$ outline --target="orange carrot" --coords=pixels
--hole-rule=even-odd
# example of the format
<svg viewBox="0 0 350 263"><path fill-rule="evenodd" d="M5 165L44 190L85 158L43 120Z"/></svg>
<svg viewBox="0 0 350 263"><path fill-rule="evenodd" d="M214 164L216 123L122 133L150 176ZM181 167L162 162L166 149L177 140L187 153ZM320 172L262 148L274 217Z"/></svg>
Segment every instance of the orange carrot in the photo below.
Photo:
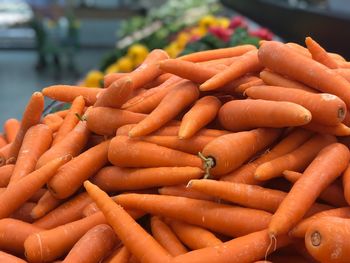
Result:
<svg viewBox="0 0 350 263"><path fill-rule="evenodd" d="M16 163L9 184L11 184L20 180L30 173L34 171L37 161L44 152L48 150L51 145L52 139L52 132L48 126L43 124L37 124L28 129L25 135L20 149L18 155Z"/></svg>
<svg viewBox="0 0 350 263"><path fill-rule="evenodd" d="M209 195L204 194L200 192L189 188L184 185L176 185L174 186L166 186L158 189L159 194L164 195L176 196L181 197L185 197L193 199L203 200L212 201L218 201L213 197Z"/></svg>
<svg viewBox="0 0 350 263"><path fill-rule="evenodd" d="M1 132L0 134L0 149L8 144L8 143L3 134Z"/></svg>
<svg viewBox="0 0 350 263"><path fill-rule="evenodd" d="M328 134L336 136L349 136L350 134L350 127L347 126L342 123L338 124L334 126L328 126L316 123L316 122L311 121L311 122L307 124L302 126L302 127L311 131L312 131L324 134Z"/></svg>
<svg viewBox="0 0 350 263"><path fill-rule="evenodd" d="M0 260L1 262L12 263L25 263L27 262L20 258L19 258L5 252L1 251L0 252Z"/></svg>
<svg viewBox="0 0 350 263"><path fill-rule="evenodd" d="M144 119L148 115L133 112L125 110L115 109L108 107L95 107L88 111L87 117L87 125L89 130L97 134L104 135L114 135L117 129L123 125L137 123Z"/></svg>
<svg viewBox="0 0 350 263"><path fill-rule="evenodd" d="M295 103L283 101L253 100L234 100L224 104L219 111L218 116L221 125L226 129L233 131L241 131L259 127L271 127L275 128L305 125L311 121L312 116L309 110Z"/></svg>
<svg viewBox="0 0 350 263"><path fill-rule="evenodd" d="M346 200L349 205L350 203L350 166L348 166L343 175L343 181L344 195Z"/></svg>
<svg viewBox="0 0 350 263"><path fill-rule="evenodd" d="M67 115L69 111L69 109L64 110L57 111L54 113L64 119Z"/></svg>
<svg viewBox="0 0 350 263"><path fill-rule="evenodd" d="M130 139L126 136L116 136L111 141L108 152L108 160L114 165L121 167L150 167L183 166L202 167L200 157L193 155L154 144L148 142L140 141L136 139Z"/></svg>
<svg viewBox="0 0 350 263"><path fill-rule="evenodd" d="M108 258L103 261L103 263L128 263L128 261L130 257L130 253L125 246L123 246L121 247L116 249Z"/></svg>
<svg viewBox="0 0 350 263"><path fill-rule="evenodd" d="M335 69L333 70L344 78L349 82L350 82L350 69L338 68L339 69Z"/></svg>
<svg viewBox="0 0 350 263"><path fill-rule="evenodd" d="M28 201L35 202L36 204L45 193L46 193L47 189L43 188L40 189L34 193Z"/></svg>
<svg viewBox="0 0 350 263"><path fill-rule="evenodd" d="M105 88L109 87L112 83L119 79L124 77L128 75L128 73L116 72L112 72L114 73L110 73L105 75L103 80L104 88Z"/></svg>
<svg viewBox="0 0 350 263"><path fill-rule="evenodd" d="M333 143L322 150L304 172L302 177L296 182L273 216L269 226L269 232L270 236L275 236L281 234L286 233L303 217L305 213L323 190L345 170L350 160L350 154L348 149L344 145L337 143ZM304 195L306 191L308 194Z"/></svg>
<svg viewBox="0 0 350 263"><path fill-rule="evenodd" d="M254 130L229 134L218 137L213 140L205 146L202 152L204 163L205 170L211 174L209 175L219 176L223 175L236 169L258 152L271 144L279 137L281 130L275 129L260 128ZM238 149L234 151L231 149Z"/></svg>
<svg viewBox="0 0 350 263"><path fill-rule="evenodd" d="M6 120L4 124L4 131L6 138L7 142L10 143L14 141L18 132L20 127L20 122L16 119L13 118Z"/></svg>
<svg viewBox="0 0 350 263"><path fill-rule="evenodd" d="M86 105L88 106L92 105L96 102L97 98L97 96L102 90L101 88L79 87L81 86L59 85L52 85L54 86L50 86L43 89L42 92L45 96L51 98L51 99L60 101L65 102L73 102L75 98L79 96L83 96L85 100Z"/></svg>
<svg viewBox="0 0 350 263"><path fill-rule="evenodd" d="M235 94L236 92L236 90L240 85L248 83L252 81L259 80L259 79L257 76L249 74L247 74L234 80L225 85L217 91L221 91L225 93L231 94Z"/></svg>
<svg viewBox="0 0 350 263"><path fill-rule="evenodd" d="M78 155L82 150L86 143L90 134L85 121L80 121L71 132L67 134L66 138L53 146L47 151L43 154L41 156L37 162L36 168L40 168L42 166L46 163L55 158L69 154L74 157Z"/></svg>
<svg viewBox="0 0 350 263"><path fill-rule="evenodd" d="M32 223L34 222L34 220L31 216L31 212L34 207L35 207L36 203L30 202L25 202L13 213L12 213L10 217L16 219L23 221L23 222Z"/></svg>
<svg viewBox="0 0 350 263"><path fill-rule="evenodd" d="M30 100L27 105L22 117L21 124L18 132L15 139L11 144L9 151L9 155L8 160L11 159L16 159L22 143L25 134L30 127L39 123L44 107L44 99L43 95L39 92L34 92Z"/></svg>
<svg viewBox="0 0 350 263"><path fill-rule="evenodd" d="M344 102L336 96L332 95L333 94L321 93L315 94L300 90L293 89L276 86L254 86L256 87L251 87L246 90L245 93L248 97L255 99L260 99L278 101L287 101L291 102L296 103L304 107L310 111L312 115L312 120L318 123L325 125L336 125L343 121L347 112L346 106Z"/></svg>
<svg viewBox="0 0 350 263"><path fill-rule="evenodd" d="M174 76L174 75L169 73L165 73L161 75L156 78L150 82L144 85L143 88L145 89L149 89L155 87L156 87L162 84L166 81Z"/></svg>
<svg viewBox="0 0 350 263"><path fill-rule="evenodd" d="M265 85L265 84L262 79L258 78L253 80L252 80L246 83L244 83L238 86L234 91L236 93L243 95L245 95L245 91L251 87L263 85Z"/></svg>
<svg viewBox="0 0 350 263"><path fill-rule="evenodd" d="M270 161L264 163L258 166L255 172L255 178L259 180L268 180L272 178L282 176L282 172L285 170L302 171L307 167L321 150L328 145L333 143L337 141L334 136L316 134L302 145L293 151Z"/></svg>
<svg viewBox="0 0 350 263"><path fill-rule="evenodd" d="M191 82L186 82L179 86L175 89L169 92L162 100L155 110L154 110L143 120L136 125L129 133L130 137L144 136L158 129L171 120L185 108L195 101L199 95L198 87Z"/></svg>
<svg viewBox="0 0 350 263"><path fill-rule="evenodd" d="M116 244L118 240L112 228L105 224L100 224L90 229L74 246L62 262L63 263L91 263L100 262L105 256Z"/></svg>
<svg viewBox="0 0 350 263"><path fill-rule="evenodd" d="M58 115L51 113L52 114L48 114L43 118L42 123L46 125L50 128L53 133L58 131L63 122L63 118Z"/></svg>
<svg viewBox="0 0 350 263"><path fill-rule="evenodd" d="M5 187L7 186L9 182L14 169L14 165L13 164L9 164L0 167L0 187Z"/></svg>
<svg viewBox="0 0 350 263"><path fill-rule="evenodd" d="M50 191L47 190L46 192L40 199L31 212L31 216L33 219L37 219L40 218L45 215L49 212L54 209L61 204L65 200L58 199L54 197L53 196L50 192Z"/></svg>
<svg viewBox="0 0 350 263"><path fill-rule="evenodd" d="M188 250L185 247L177 237L172 230L162 219L157 216L152 216L151 219L151 228L152 234L156 241L158 241L160 245L161 245L173 256L175 256L187 253Z"/></svg>
<svg viewBox="0 0 350 263"><path fill-rule="evenodd" d="M85 102L83 96L78 96L73 101L69 111L65 117L62 123L57 132L53 141L53 145L62 140L63 140L66 135L72 130L73 130L76 125L79 121L79 120L76 115L82 115L84 110L85 104Z"/></svg>
<svg viewBox="0 0 350 263"><path fill-rule="evenodd" d="M306 37L305 42L306 45L314 60L326 66L331 69L339 68L338 67L337 62L327 53L325 49L321 46L314 40L310 37Z"/></svg>
<svg viewBox="0 0 350 263"><path fill-rule="evenodd" d="M160 186L173 185L185 183L186 184L189 180L201 178L204 172L196 167L166 167L146 168L142 169L138 168L122 168L115 166L109 166L102 169L92 178L92 182L98 186L103 190L107 192L113 192L123 190L130 190L143 189Z"/></svg>
<svg viewBox="0 0 350 263"><path fill-rule="evenodd" d="M238 59L233 62L227 69L217 74L200 85L200 90L203 91L214 90L219 88L223 86L233 80L246 74L250 72L259 71L262 67L258 59L257 52L255 49L244 54Z"/></svg>

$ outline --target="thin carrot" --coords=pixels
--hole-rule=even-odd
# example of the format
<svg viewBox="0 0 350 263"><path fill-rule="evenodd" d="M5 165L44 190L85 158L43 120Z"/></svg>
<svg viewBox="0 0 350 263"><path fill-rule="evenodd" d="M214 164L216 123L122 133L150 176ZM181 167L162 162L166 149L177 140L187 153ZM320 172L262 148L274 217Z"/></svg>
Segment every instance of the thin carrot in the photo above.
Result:
<svg viewBox="0 0 350 263"><path fill-rule="evenodd" d="M350 204L350 167L349 165L345 171L344 170L343 179L343 184L344 192L344 196L348 204Z"/></svg>
<svg viewBox="0 0 350 263"><path fill-rule="evenodd" d="M0 149L8 144L8 143L3 134L0 133Z"/></svg>
<svg viewBox="0 0 350 263"><path fill-rule="evenodd" d="M143 88L145 89L149 89L155 87L156 87L162 84L166 81L174 76L174 75L169 73L165 73L161 75L156 78L150 82L144 85Z"/></svg>
<svg viewBox="0 0 350 263"><path fill-rule="evenodd" d="M305 42L306 45L314 60L326 66L331 69L339 68L338 67L337 62L327 53L325 49L321 46L314 40L310 37L306 37Z"/></svg>
<svg viewBox="0 0 350 263"><path fill-rule="evenodd" d="M159 217L157 216L152 216L150 221L152 234L156 241L158 241L160 245L161 245L173 256L175 256L187 253L188 251L186 248L177 237L170 227Z"/></svg>
<svg viewBox="0 0 350 263"><path fill-rule="evenodd" d="M337 143L333 143L322 150L304 172L302 177L295 183L285 199L283 201L274 215L269 225L269 232L270 236L275 236L281 234L286 233L303 217L305 213L323 190L345 170L349 162L350 156L349 150L344 145ZM305 195L306 190L308 194Z"/></svg>
<svg viewBox="0 0 350 263"><path fill-rule="evenodd" d="M39 190L34 193L28 201L37 203L44 194L46 193L47 189L43 188L40 188Z"/></svg>
<svg viewBox="0 0 350 263"><path fill-rule="evenodd" d="M81 86L59 85L52 85L54 86L50 86L43 89L42 92L45 96L51 98L51 99L60 101L65 102L73 102L75 98L79 96L83 96L85 100L86 105L88 106L92 105L96 102L97 98L97 96L102 90L101 88L79 87Z"/></svg>
<svg viewBox="0 0 350 263"><path fill-rule="evenodd" d="M311 138L299 147L293 151L277 158L259 165L255 171L255 178L259 180L268 180L277 177L282 176L282 172L285 170L302 171L311 163L316 156L324 147L337 141L335 137L328 135L316 134Z"/></svg>
<svg viewBox="0 0 350 263"><path fill-rule="evenodd" d="M260 128L254 130L229 134L218 137L213 140L205 146L202 152L204 162L204 166L206 170L210 175L219 176L226 174L238 168L255 154L271 144L279 137L281 130L277 129ZM237 149L234 152L233 149Z"/></svg>
<svg viewBox="0 0 350 263"><path fill-rule="evenodd" d="M52 139L52 131L47 125L43 124L37 124L28 129L25 135L20 149L18 155L16 163L9 184L11 184L20 180L30 173L34 171L37 161L44 152L48 150L51 145Z"/></svg>
<svg viewBox="0 0 350 263"><path fill-rule="evenodd" d="M118 248L113 252L112 253L108 258L103 261L103 263L128 263L128 261L130 257L130 253L125 246L121 246L123 247Z"/></svg>
<svg viewBox="0 0 350 263"><path fill-rule="evenodd" d="M154 110L143 120L138 123L129 133L130 137L144 136L158 129L171 120L185 108L195 101L199 95L198 87L191 82L186 82L179 86L175 89L169 92L162 100L155 110Z"/></svg>
<svg viewBox="0 0 350 263"><path fill-rule="evenodd" d="M4 131L6 138L7 142L10 143L14 141L19 130L20 126L20 121L16 120L18 119L11 118L11 119L6 120L4 124Z"/></svg>
<svg viewBox="0 0 350 263"><path fill-rule="evenodd" d="M223 88L218 89L218 91L221 91L225 93L232 94L236 94L236 90L240 85L248 83L252 81L259 80L259 77L250 74L246 74L246 75L240 77L230 82L222 87Z"/></svg>
<svg viewBox="0 0 350 263"><path fill-rule="evenodd" d="M106 74L103 79L104 88L105 88L109 87L112 83L119 79L124 77L128 75L128 73L117 72L113 72L113 73Z"/></svg>
<svg viewBox="0 0 350 263"><path fill-rule="evenodd" d="M10 217L16 219L23 221L23 222L32 223L34 222L34 220L31 216L31 212L34 207L35 207L36 203L30 202L25 202L13 213L12 213Z"/></svg>
<svg viewBox="0 0 350 263"><path fill-rule="evenodd" d="M233 131L241 131L259 127L271 127L275 128L305 125L311 121L312 116L309 110L295 103L283 101L253 100L234 100L224 104L219 111L218 116L221 125L226 129Z"/></svg>
<svg viewBox="0 0 350 263"><path fill-rule="evenodd" d="M234 92L242 95L246 95L245 92L245 91L251 87L263 85L265 85L265 84L262 79L258 78L257 79L249 81L250 82L244 83L242 84L237 87Z"/></svg>
<svg viewBox="0 0 350 263"><path fill-rule="evenodd" d="M350 134L350 127L349 127L342 123L332 126L328 126L316 123L316 122L311 121L311 122L304 125L302 127L311 131L312 131L324 134L328 134L336 136L349 136Z"/></svg>
<svg viewBox="0 0 350 263"><path fill-rule="evenodd" d="M63 156L68 154L74 157L78 155L82 150L86 143L90 134L85 121L80 121L71 132L67 134L66 138L53 146L47 151L43 154L41 156L37 161L36 168L40 168L42 166L46 163L55 158Z"/></svg>
<svg viewBox="0 0 350 263"><path fill-rule="evenodd" d="M108 152L108 159L113 164L120 167L150 167L183 166L202 167L200 157L186 153L151 143L142 141L135 139L131 139L126 136L116 136L111 141Z"/></svg>
<svg viewBox="0 0 350 263"><path fill-rule="evenodd" d="M22 118L20 128L17 134L15 139L11 144L9 151L9 155L8 160L12 159L16 159L22 143L25 134L30 127L39 123L44 107L44 98L41 92L34 92L31 97L31 98L28 103L22 116Z"/></svg>
<svg viewBox="0 0 350 263"><path fill-rule="evenodd" d="M57 111L54 113L64 119L67 115L69 111L69 109L64 110Z"/></svg>
<svg viewBox="0 0 350 263"><path fill-rule="evenodd" d="M0 251L0 260L1 262L12 263L28 263L22 259L7 253L6 252Z"/></svg>
<svg viewBox="0 0 350 263"><path fill-rule="evenodd" d="M137 168L122 168L115 166L109 166L103 168L93 177L91 181L103 190L107 192L111 192L123 190L129 190L144 189L153 187L188 183L192 179L197 179L203 176L203 172L200 168L194 167L166 167L144 168L143 169Z"/></svg>
<svg viewBox="0 0 350 263"><path fill-rule="evenodd" d="M65 200L58 199L54 197L53 196L50 192L50 191L47 190L46 192L40 199L31 212L31 215L33 219L37 219L40 218L45 215L49 212L54 209L61 204Z"/></svg>
<svg viewBox="0 0 350 263"><path fill-rule="evenodd" d="M9 182L14 169L14 164L9 164L0 167L0 187L5 187L7 186Z"/></svg>
<svg viewBox="0 0 350 263"><path fill-rule="evenodd" d="M233 80L246 74L247 73L252 72L259 71L262 67L258 59L257 52L255 49L244 54L237 59L225 70L217 74L200 85L200 90L203 91L214 90L219 88L223 86Z"/></svg>
<svg viewBox="0 0 350 263"><path fill-rule="evenodd" d="M52 114L48 114L43 118L42 123L46 125L51 129L53 133L58 131L63 122L63 118L58 115L51 113Z"/></svg>
<svg viewBox="0 0 350 263"><path fill-rule="evenodd" d="M79 120L76 115L82 115L84 110L85 105L85 101L83 97L84 96L79 96L74 99L74 100L69 110L57 132L53 141L53 145L60 141L64 139L67 134L72 130L73 130L76 125L79 121Z"/></svg>
<svg viewBox="0 0 350 263"><path fill-rule="evenodd" d="M87 120L87 125L89 130L97 134L104 135L114 135L117 129L123 125L137 123L144 119L147 115L141 113L137 113L125 110L115 109L108 107L95 107L90 110L86 116Z"/></svg>
<svg viewBox="0 0 350 263"><path fill-rule="evenodd" d="M100 224L90 229L74 246L62 262L63 263L91 263L100 262L111 249L117 244L118 240L112 228L105 224Z"/></svg>
<svg viewBox="0 0 350 263"><path fill-rule="evenodd" d="M193 199L203 200L212 201L218 201L213 197L209 195L204 194L200 192L189 188L184 185L176 185L174 186L165 186L161 188L158 189L159 194L164 195L176 196L181 197L185 197Z"/></svg>

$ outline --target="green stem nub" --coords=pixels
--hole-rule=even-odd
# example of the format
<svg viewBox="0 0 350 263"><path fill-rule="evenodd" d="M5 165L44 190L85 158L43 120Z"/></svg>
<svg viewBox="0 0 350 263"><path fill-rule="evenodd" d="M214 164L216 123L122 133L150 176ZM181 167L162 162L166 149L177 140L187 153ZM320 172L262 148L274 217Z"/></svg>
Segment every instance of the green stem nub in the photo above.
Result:
<svg viewBox="0 0 350 263"><path fill-rule="evenodd" d="M215 167L215 160L214 158L210 156L206 157L200 152L199 151L198 155L201 159L203 162L203 164L205 172L204 179L207 179L211 177L210 173L210 169L214 167Z"/></svg>

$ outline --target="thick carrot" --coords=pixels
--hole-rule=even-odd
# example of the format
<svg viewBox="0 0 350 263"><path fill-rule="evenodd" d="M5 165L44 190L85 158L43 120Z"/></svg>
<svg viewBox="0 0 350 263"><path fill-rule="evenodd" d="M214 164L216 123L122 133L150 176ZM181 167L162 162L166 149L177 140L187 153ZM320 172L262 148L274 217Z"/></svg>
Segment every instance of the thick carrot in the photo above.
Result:
<svg viewBox="0 0 350 263"><path fill-rule="evenodd" d="M115 232L122 242L131 253L135 255L137 259L143 263L160 262L165 263L170 261L171 257L169 253L158 243L139 225L128 215L122 207L118 205L105 193L96 186L87 181L85 181L84 186L91 197L93 199L104 214L108 222L113 228Z"/></svg>
<svg viewBox="0 0 350 263"><path fill-rule="evenodd" d="M349 136L350 134L350 127L347 126L342 123L332 126L328 126L316 123L316 122L311 121L311 122L307 124L302 126L302 127L311 131L312 131L324 134L328 134L336 136Z"/></svg>
<svg viewBox="0 0 350 263"><path fill-rule="evenodd" d="M43 154L41 156L37 161L36 168L40 168L42 166L46 163L55 158L63 156L68 154L74 157L78 155L82 150L86 144L87 141L90 134L85 121L80 121L70 133L66 135L65 140L63 140L53 146L47 151Z"/></svg>
<svg viewBox="0 0 350 263"><path fill-rule="evenodd" d="M283 101L255 100L234 100L224 104L219 111L218 116L221 125L226 129L232 131L241 131L259 127L271 127L275 128L305 125L311 121L312 116L309 110L295 103Z"/></svg>
<svg viewBox="0 0 350 263"><path fill-rule="evenodd" d="M191 137L199 130L204 127L214 119L222 103L216 97L212 96L205 96L198 100L190 110L186 113L182 119L180 127L178 136L182 139L186 139Z"/></svg>
<svg viewBox="0 0 350 263"><path fill-rule="evenodd" d="M43 118L42 123L46 125L51 129L52 133L54 133L58 131L63 122L63 118L58 115L51 113L52 114L48 114Z"/></svg>
<svg viewBox="0 0 350 263"><path fill-rule="evenodd" d="M14 159L13 162L17 157L18 153L22 144L23 139L25 134L30 127L39 123L41 116L42 113L44 109L44 98L41 92L34 92L31 97L28 103L22 116L21 124L18 132L15 139L11 144L9 151L9 155L8 160L10 159Z"/></svg>
<svg viewBox="0 0 350 263"><path fill-rule="evenodd" d="M338 68L339 69L335 69L333 70L344 78L349 82L350 82L350 69Z"/></svg>
<svg viewBox="0 0 350 263"><path fill-rule="evenodd" d="M42 229L31 224L15 219L10 218L0 219L0 249L3 250L8 251L17 255L22 255L24 251L24 242L26 238L30 235L34 233L40 232Z"/></svg>
<svg viewBox="0 0 350 263"><path fill-rule="evenodd" d="M15 165L13 164L9 164L0 167L0 187L6 187L8 184L10 180Z"/></svg>
<svg viewBox="0 0 350 263"><path fill-rule="evenodd" d="M243 165L237 169L230 173L220 178L220 180L225 181L240 183L251 184L255 185L261 183L261 181L255 179L254 176L255 171L258 166L263 163L269 161L286 154L294 150L306 141L312 136L312 132L302 129L297 129L292 132L283 139L272 148L267 151L256 159Z"/></svg>
<svg viewBox="0 0 350 263"><path fill-rule="evenodd" d="M344 192L344 196L348 204L350 204L350 167L349 165L345 171L344 170L343 179L343 184Z"/></svg>
<svg viewBox="0 0 350 263"><path fill-rule="evenodd" d="M144 168L143 169L137 168L122 168L115 166L109 166L102 169L92 178L92 182L98 186L103 190L107 192L111 192L125 190L129 190L144 189L154 187L181 184L185 184L192 179L197 179L203 176L203 172L200 168L194 167L166 167Z"/></svg>
<svg viewBox="0 0 350 263"><path fill-rule="evenodd" d="M251 50L255 50L256 48L255 46L251 45L240 45L240 46L210 50L197 52L182 56L177 59L179 59L194 62L200 62L207 61L224 58L239 56Z"/></svg>
<svg viewBox="0 0 350 263"><path fill-rule="evenodd" d="M158 129L171 120L183 110L197 99L199 95L198 87L191 82L186 82L179 86L175 89L171 91L166 95L155 109L143 120L138 123L129 133L130 137L144 136Z"/></svg>
<svg viewBox="0 0 350 263"><path fill-rule="evenodd" d="M204 194L200 192L189 188L184 185L177 185L173 186L166 186L158 189L159 194L164 195L177 196L181 197L185 197L193 199L203 200L212 201L217 201L217 199L209 195Z"/></svg>
<svg viewBox="0 0 350 263"><path fill-rule="evenodd" d="M175 256L187 253L188 251L184 245L181 242L172 230L160 217L156 216L152 216L150 221L152 234L156 241L158 241L160 245L164 247L172 256Z"/></svg>
<svg viewBox="0 0 350 263"><path fill-rule="evenodd" d="M255 49L244 54L237 59L225 70L217 74L200 85L200 90L203 91L214 90L219 88L223 86L231 81L251 72L259 71L262 67L258 59L257 52Z"/></svg>
<svg viewBox="0 0 350 263"><path fill-rule="evenodd" d="M130 257L130 253L125 246L123 246L121 247L116 249L108 258L103 261L103 263L128 263L128 261Z"/></svg>
<svg viewBox="0 0 350 263"><path fill-rule="evenodd" d="M50 86L43 89L42 92L45 96L51 98L51 99L60 101L65 102L73 102L75 98L79 96L83 96L85 100L86 105L88 106L92 105L96 102L97 98L97 95L103 90L99 88L93 88L76 86L64 85L52 85L54 86Z"/></svg>
<svg viewBox="0 0 350 263"><path fill-rule="evenodd" d="M262 64L267 67L280 74L285 75L323 92L333 94L337 96L344 101L350 109L350 83L327 67L309 58L300 55L284 44L272 41L270 41L263 44L259 49L258 56Z"/></svg>
<svg viewBox="0 0 350 263"><path fill-rule="evenodd" d="M261 128L244 132L233 133L217 137L205 146L202 152L204 163L205 170L211 174L209 175L220 176L226 174L238 168L255 154L271 144L279 137L281 130L277 129ZM237 149L234 152L233 149Z"/></svg>
<svg viewBox="0 0 350 263"><path fill-rule="evenodd" d="M348 234L350 230L350 223L349 219L334 217L325 217L317 220L311 223L306 233L305 237L305 241L306 247L309 253L317 260L321 262L325 262L344 263L348 262L350 257L350 244L348 241Z"/></svg>
<svg viewBox="0 0 350 263"><path fill-rule="evenodd" d="M2 251L0 251L0 260L1 262L12 263L27 263L26 261L22 259L7 253Z"/></svg>
<svg viewBox="0 0 350 263"><path fill-rule="evenodd" d="M266 228L269 222L271 217L270 213L264 211L216 203L208 201L191 199L190 198L170 196L145 194L123 194L116 196L115 201L123 207L129 209L129 208L143 211L161 216L173 218L191 224L204 227L213 231L234 237L243 235Z"/></svg>
<svg viewBox="0 0 350 263"><path fill-rule="evenodd" d="M133 112L125 110L115 109L108 107L95 107L89 110L86 116L87 120L87 126L89 130L97 134L104 135L114 135L117 129L123 125L137 123L144 119L147 115L140 113Z"/></svg>
<svg viewBox="0 0 350 263"><path fill-rule="evenodd" d="M289 88L302 90L307 91L313 93L318 93L318 91L307 86L297 81L286 78L283 76L274 72L264 70L260 72L260 77L266 84L274 86L279 86Z"/></svg>
<svg viewBox="0 0 350 263"><path fill-rule="evenodd" d="M34 171L37 161L45 151L47 151L51 145L52 139L52 132L48 126L44 124L38 124L28 129L25 135L20 149L18 155L16 163L9 184L11 184L20 180L30 173Z"/></svg>
<svg viewBox="0 0 350 263"><path fill-rule="evenodd" d="M56 174L48 183L48 188L54 197L61 199L67 198L72 195L82 186L83 182L96 173L108 162L108 151L110 140L103 142L98 145L91 148L81 154L65 165L60 168Z"/></svg>
<svg viewBox="0 0 350 263"><path fill-rule="evenodd" d="M7 120L6 120L4 124L4 131L6 138L7 142L10 143L14 141L19 130L20 126L20 121L16 120L18 119L11 118Z"/></svg>
<svg viewBox="0 0 350 263"><path fill-rule="evenodd" d="M116 136L111 141L108 152L108 160L114 165L121 167L151 167L184 166L201 167L201 159L197 156L186 153L151 143L142 141L135 139L131 139L126 136Z"/></svg>
<svg viewBox="0 0 350 263"><path fill-rule="evenodd" d="M244 93L251 98L256 99L260 99L278 101L287 101L291 102L296 103L304 107L310 111L312 115L312 120L318 123L325 125L337 125L343 121L347 112L346 106L344 102L336 96L331 94L324 93L320 93L316 94L300 90L293 89L276 86L257 86L249 88Z"/></svg>
<svg viewBox="0 0 350 263"><path fill-rule="evenodd" d="M176 236L188 247L192 250L201 249L201 248L214 246L224 243L219 239L211 232L203 228L176 220L165 218L165 222L170 225L171 229L175 232Z"/></svg>
<svg viewBox="0 0 350 263"><path fill-rule="evenodd" d="M111 249L117 244L118 240L112 228L105 224L101 224L92 228L76 243L62 262L63 263L91 263L100 262Z"/></svg>
<svg viewBox="0 0 350 263"><path fill-rule="evenodd" d="M312 204L317 198L321 192L345 170L349 162L350 156L349 150L344 145L337 143L333 143L322 150L304 172L302 177L296 182L273 216L269 226L269 232L270 236L274 236L288 232L304 215L306 211L310 208ZM306 191L308 194L304 195Z"/></svg>
<svg viewBox="0 0 350 263"><path fill-rule="evenodd" d="M54 197L53 196L50 191L47 190L46 192L40 199L34 208L32 209L31 214L32 218L35 219L41 218L43 216L54 209L61 204L65 200L58 199Z"/></svg>
<svg viewBox="0 0 350 263"><path fill-rule="evenodd" d="M117 72L113 72L113 73L106 74L103 79L104 88L105 88L109 87L112 83L119 79L124 77L128 75L128 73Z"/></svg>
<svg viewBox="0 0 350 263"><path fill-rule="evenodd" d="M255 171L255 177L256 179L265 181L276 177L282 176L282 172L285 170L302 171L311 163L316 156L324 147L337 141L335 137L328 135L316 134L302 145L291 152L281 156L277 158L259 165Z"/></svg>
<svg viewBox="0 0 350 263"><path fill-rule="evenodd" d="M76 115L82 115L85 107L85 100L84 100L83 96L78 96L78 97L74 99L71 106L60 127L57 132L53 141L53 145L64 139L67 134L72 130L73 130L76 125L79 121L79 120Z"/></svg>
<svg viewBox="0 0 350 263"><path fill-rule="evenodd" d="M326 66L331 69L339 68L338 67L338 65L336 61L327 53L325 49L321 46L314 40L310 37L306 37L305 42L306 45L314 60Z"/></svg>

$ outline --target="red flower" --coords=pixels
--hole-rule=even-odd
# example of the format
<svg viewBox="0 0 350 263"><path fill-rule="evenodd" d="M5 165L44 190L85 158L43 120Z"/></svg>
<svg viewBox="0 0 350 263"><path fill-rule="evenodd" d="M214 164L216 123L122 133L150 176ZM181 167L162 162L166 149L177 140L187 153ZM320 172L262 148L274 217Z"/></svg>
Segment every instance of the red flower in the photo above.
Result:
<svg viewBox="0 0 350 263"><path fill-rule="evenodd" d="M260 28L254 31L250 31L250 35L258 37L265 40L272 40L273 38L273 34L269 29L265 28Z"/></svg>
<svg viewBox="0 0 350 263"><path fill-rule="evenodd" d="M245 19L241 16L236 16L232 18L230 22L229 28L234 29L238 27L248 28L247 27L247 23Z"/></svg>
<svg viewBox="0 0 350 263"><path fill-rule="evenodd" d="M229 41L231 36L233 32L233 30L228 28L227 29L220 27L210 27L208 30L208 32L222 40L222 41L227 42Z"/></svg>

